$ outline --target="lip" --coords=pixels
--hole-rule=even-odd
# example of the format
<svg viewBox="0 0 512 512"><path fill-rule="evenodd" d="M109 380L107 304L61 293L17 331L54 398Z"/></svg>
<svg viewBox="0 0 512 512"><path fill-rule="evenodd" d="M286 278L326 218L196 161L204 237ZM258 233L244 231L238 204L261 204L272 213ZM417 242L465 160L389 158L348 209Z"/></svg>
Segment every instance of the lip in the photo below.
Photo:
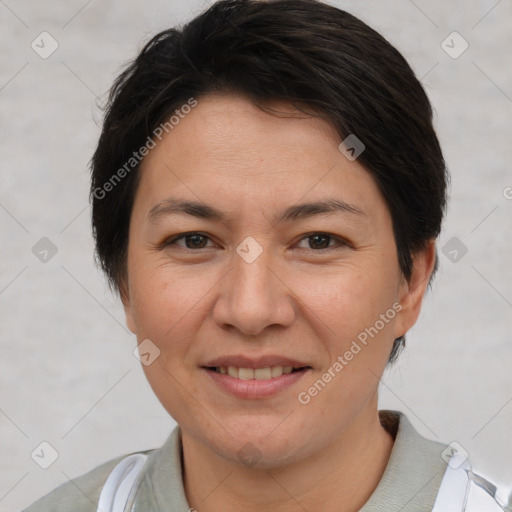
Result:
<svg viewBox="0 0 512 512"><path fill-rule="evenodd" d="M223 366L233 366L245 368L250 368L254 369L272 366L290 366L294 368L311 367L309 363L277 355L269 355L271 354L252 358L243 355L231 356L222 356L208 361L200 366L204 367L215 368Z"/></svg>
<svg viewBox="0 0 512 512"><path fill-rule="evenodd" d="M250 399L256 399L269 397L275 395L296 383L306 374L313 369L310 367L277 377L265 380L244 380L232 377L226 374L219 373L209 368L203 367L202 370L213 383L222 390L239 398ZM242 366L245 367L253 367L251 366ZM290 364L287 366L294 366Z"/></svg>

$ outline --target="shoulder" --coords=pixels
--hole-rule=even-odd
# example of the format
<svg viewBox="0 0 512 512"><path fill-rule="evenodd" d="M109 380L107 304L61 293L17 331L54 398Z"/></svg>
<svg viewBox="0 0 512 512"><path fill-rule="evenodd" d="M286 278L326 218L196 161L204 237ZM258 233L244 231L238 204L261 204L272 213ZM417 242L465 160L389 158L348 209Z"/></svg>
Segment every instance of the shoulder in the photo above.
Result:
<svg viewBox="0 0 512 512"><path fill-rule="evenodd" d="M432 510L447 464L442 455L444 447L441 443L426 438L418 433L405 414L397 411L379 411L380 421L395 440L387 466L379 484L363 512L372 512L380 509L381 503L389 504L389 510L403 510L403 512Z"/></svg>
<svg viewBox="0 0 512 512"><path fill-rule="evenodd" d="M111 460L78 477L74 478L58 487L22 511L23 512L62 512L72 510L75 512L96 512L101 492L108 477L116 465L129 454L127 454ZM148 453L154 450L149 450L144 452L136 452L139 453Z"/></svg>
<svg viewBox="0 0 512 512"><path fill-rule="evenodd" d="M508 509L505 504L507 500L505 493L479 473L473 471L467 452L457 443L453 442L448 445L425 438L418 433L405 415L394 411L380 411L381 422L390 433L396 436L393 450L382 481L389 483L397 494L404 493L407 502L402 509L402 504L397 503L396 510L426 510L438 512L449 510L467 510L467 512L503 512Z"/></svg>
<svg viewBox="0 0 512 512"><path fill-rule="evenodd" d="M419 470L425 471L429 474L432 472L444 472L447 465L447 461L443 454L447 447L444 444L422 436L415 428L404 413L396 411L382 410L379 413L381 423L395 439L393 450L391 456L391 462L394 462L393 469L401 472L408 473Z"/></svg>

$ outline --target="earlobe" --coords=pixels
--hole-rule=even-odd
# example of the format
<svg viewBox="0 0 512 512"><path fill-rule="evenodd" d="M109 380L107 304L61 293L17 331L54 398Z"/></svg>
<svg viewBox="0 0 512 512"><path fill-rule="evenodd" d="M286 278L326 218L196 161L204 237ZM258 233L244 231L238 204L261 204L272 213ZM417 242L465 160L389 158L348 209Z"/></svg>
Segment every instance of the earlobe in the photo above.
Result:
<svg viewBox="0 0 512 512"><path fill-rule="evenodd" d="M124 286L120 290L120 295L123 305L125 313L126 324L130 331L134 334L136 334L135 322L134 322L132 306L131 299L128 292Z"/></svg>
<svg viewBox="0 0 512 512"><path fill-rule="evenodd" d="M125 310L126 324L129 329L133 334L137 334L136 331L135 324L133 319L133 315L130 306L125 306L124 308Z"/></svg>
<svg viewBox="0 0 512 512"><path fill-rule="evenodd" d="M413 258L413 268L411 276L409 280L404 280L401 290L400 297L400 302L402 309L396 323L396 337L403 336L415 323L419 315L421 309L423 298L427 290L431 275L434 270L436 262L436 251L435 240L431 240L422 250L417 252Z"/></svg>

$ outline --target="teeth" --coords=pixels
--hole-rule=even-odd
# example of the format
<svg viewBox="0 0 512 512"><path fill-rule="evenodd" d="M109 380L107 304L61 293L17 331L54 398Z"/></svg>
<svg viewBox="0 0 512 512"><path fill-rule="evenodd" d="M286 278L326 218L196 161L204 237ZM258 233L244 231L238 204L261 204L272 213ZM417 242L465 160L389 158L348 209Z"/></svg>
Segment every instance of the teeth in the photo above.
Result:
<svg viewBox="0 0 512 512"><path fill-rule="evenodd" d="M283 373L283 367L276 366L272 366L274 367L271 367L271 377L278 377L282 375Z"/></svg>
<svg viewBox="0 0 512 512"><path fill-rule="evenodd" d="M249 368L239 368L238 371L238 378L242 380L250 380L254 379L254 370Z"/></svg>
<svg viewBox="0 0 512 512"><path fill-rule="evenodd" d="M257 380L266 380L271 378L271 369L270 367L266 367L264 368L259 368L254 370L254 378Z"/></svg>
<svg viewBox="0 0 512 512"><path fill-rule="evenodd" d="M234 378L237 378L241 380L269 380L269 379L292 373L294 367L290 366L285 367L281 366L277 366L258 368L257 369L230 366L226 367L218 367L214 370L219 373L228 375Z"/></svg>

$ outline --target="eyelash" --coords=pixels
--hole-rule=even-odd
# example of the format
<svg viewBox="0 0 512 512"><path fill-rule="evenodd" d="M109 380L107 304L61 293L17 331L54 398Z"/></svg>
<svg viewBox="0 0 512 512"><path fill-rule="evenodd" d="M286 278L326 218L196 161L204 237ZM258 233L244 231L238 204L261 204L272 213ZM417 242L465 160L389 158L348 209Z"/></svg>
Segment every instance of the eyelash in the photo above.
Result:
<svg viewBox="0 0 512 512"><path fill-rule="evenodd" d="M311 232L302 237L299 241L299 243L315 236L320 236L327 237L331 240L335 240L340 248L351 245L345 240L329 233L323 232ZM184 241L187 237L194 236L199 236L204 237L211 240L209 236L204 234L200 232L187 232L175 236L165 241L162 245L164 247L168 247L176 244L177 241L183 239ZM328 247L317 249L307 248L310 250L317 252L335 249L337 246L328 246ZM208 249L208 247L203 247L195 249L187 247L181 246L177 246L182 249L190 251L196 251L202 249Z"/></svg>

